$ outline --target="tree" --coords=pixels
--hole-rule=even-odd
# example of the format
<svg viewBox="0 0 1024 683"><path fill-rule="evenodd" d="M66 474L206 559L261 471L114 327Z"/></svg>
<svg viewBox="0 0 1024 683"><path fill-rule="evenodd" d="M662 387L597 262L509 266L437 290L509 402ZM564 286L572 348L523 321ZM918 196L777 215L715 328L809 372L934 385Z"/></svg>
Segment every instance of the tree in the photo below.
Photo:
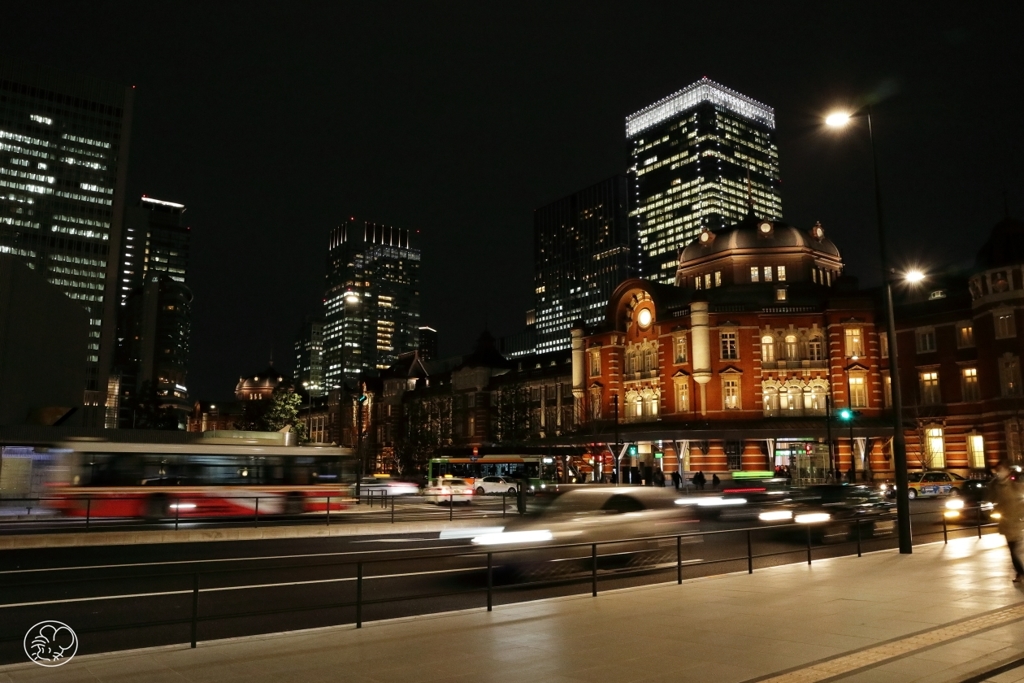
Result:
<svg viewBox="0 0 1024 683"><path fill-rule="evenodd" d="M251 431L264 431L269 432L280 431L286 427L296 434L298 442L306 441L306 425L299 417L299 412L302 402L302 397L286 388L278 387L269 399L256 400L248 401L245 405L241 419L235 423L236 429Z"/></svg>

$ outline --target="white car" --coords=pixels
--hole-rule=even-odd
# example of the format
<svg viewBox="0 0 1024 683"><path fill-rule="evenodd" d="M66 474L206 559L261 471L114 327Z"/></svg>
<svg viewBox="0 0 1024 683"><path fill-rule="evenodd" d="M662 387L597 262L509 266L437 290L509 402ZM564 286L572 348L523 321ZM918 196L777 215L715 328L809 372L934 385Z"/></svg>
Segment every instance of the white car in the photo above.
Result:
<svg viewBox="0 0 1024 683"><path fill-rule="evenodd" d="M506 493L513 496L517 495L518 489L516 480L498 476L487 476L475 479L475 491L477 495Z"/></svg>
<svg viewBox="0 0 1024 683"><path fill-rule="evenodd" d="M359 484L361 493L369 491L386 491L388 496L415 495L419 493L419 488L417 484L409 482L394 480L387 478L369 477L365 477L360 480Z"/></svg>
<svg viewBox="0 0 1024 683"><path fill-rule="evenodd" d="M474 490L470 484L463 479L447 478L429 480L423 491L423 495L426 502L440 503L472 503Z"/></svg>

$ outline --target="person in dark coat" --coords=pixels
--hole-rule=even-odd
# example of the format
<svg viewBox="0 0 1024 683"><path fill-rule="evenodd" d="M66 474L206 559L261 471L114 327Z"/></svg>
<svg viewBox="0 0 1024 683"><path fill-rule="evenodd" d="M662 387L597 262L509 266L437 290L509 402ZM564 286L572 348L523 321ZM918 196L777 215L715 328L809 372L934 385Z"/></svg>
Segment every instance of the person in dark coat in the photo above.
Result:
<svg viewBox="0 0 1024 683"><path fill-rule="evenodd" d="M720 479L717 474L713 474L712 482L713 486L713 489L717 491L719 489L720 483Z"/></svg>
<svg viewBox="0 0 1024 683"><path fill-rule="evenodd" d="M702 471L698 471L694 478L695 487L699 490L704 490L706 479Z"/></svg>
<svg viewBox="0 0 1024 683"><path fill-rule="evenodd" d="M1005 537L1009 550L1012 564L1016 574L1013 583L1021 583L1024 579L1024 566L1018 554L1024 550L1024 521L1024 501L1022 497L1024 486L1012 480L1009 461L1003 460L994 469L995 476L987 486L986 500L995 503L995 511L999 513L998 530Z"/></svg>
<svg viewBox="0 0 1024 683"><path fill-rule="evenodd" d="M672 471L671 475L674 487L677 490L679 490L681 486L681 481L682 477L678 471Z"/></svg>

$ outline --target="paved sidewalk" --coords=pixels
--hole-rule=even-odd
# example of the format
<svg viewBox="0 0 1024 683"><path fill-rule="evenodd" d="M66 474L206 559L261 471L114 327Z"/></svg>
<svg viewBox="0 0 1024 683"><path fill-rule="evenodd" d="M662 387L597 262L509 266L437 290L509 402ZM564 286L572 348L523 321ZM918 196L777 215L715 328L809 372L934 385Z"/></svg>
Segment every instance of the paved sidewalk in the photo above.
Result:
<svg viewBox="0 0 1024 683"><path fill-rule="evenodd" d="M986 680L1005 682L1024 680L1024 659L1016 669L1012 663L1024 657L1024 594L1012 583L1009 559L1001 536L988 536L916 547L911 557L892 551L792 565L671 584L498 607L491 613L479 610L367 624L359 631L350 626L202 644L195 650L178 647L80 657L55 670L28 663L0 668L1 683L28 681L267 682L423 683L433 681L452 683L530 681L535 683L729 681L772 680L780 683L819 681L964 681L1003 665L1011 668Z"/></svg>

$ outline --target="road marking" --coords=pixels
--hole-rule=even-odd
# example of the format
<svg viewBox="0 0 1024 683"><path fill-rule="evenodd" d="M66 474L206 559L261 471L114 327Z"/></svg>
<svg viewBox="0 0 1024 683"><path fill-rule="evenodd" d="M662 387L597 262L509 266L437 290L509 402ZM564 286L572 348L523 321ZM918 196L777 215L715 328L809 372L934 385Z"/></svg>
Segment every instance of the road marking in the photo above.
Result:
<svg viewBox="0 0 1024 683"><path fill-rule="evenodd" d="M902 657L916 651L979 632L1024 619L1024 604L1001 609L956 623L884 643L826 661L820 662L792 671L767 678L751 679L762 683L814 683L846 674L890 660Z"/></svg>
<svg viewBox="0 0 1024 683"><path fill-rule="evenodd" d="M95 601L191 594L194 590L180 590L118 595L110 595L17 603L0 604L0 609ZM221 587L200 588L199 593L221 592L263 588L284 587L357 581L357 577L342 577L340 578L245 585ZM482 567L447 569L379 575L362 576L363 580L385 579L465 572L484 571Z"/></svg>
<svg viewBox="0 0 1024 683"><path fill-rule="evenodd" d="M0 571L0 575L4 575L62 571L160 566L226 562L272 560L281 559L299 559L323 557L333 557L353 555L364 555L370 552L381 553L389 553L406 552L410 550L418 552L433 550L450 550L461 546L448 545L406 549L402 548L394 549L347 551L342 551L330 553L320 553L285 555L248 557L216 558L189 560L112 564L92 565L9 570ZM433 541L438 539L423 539Z"/></svg>

